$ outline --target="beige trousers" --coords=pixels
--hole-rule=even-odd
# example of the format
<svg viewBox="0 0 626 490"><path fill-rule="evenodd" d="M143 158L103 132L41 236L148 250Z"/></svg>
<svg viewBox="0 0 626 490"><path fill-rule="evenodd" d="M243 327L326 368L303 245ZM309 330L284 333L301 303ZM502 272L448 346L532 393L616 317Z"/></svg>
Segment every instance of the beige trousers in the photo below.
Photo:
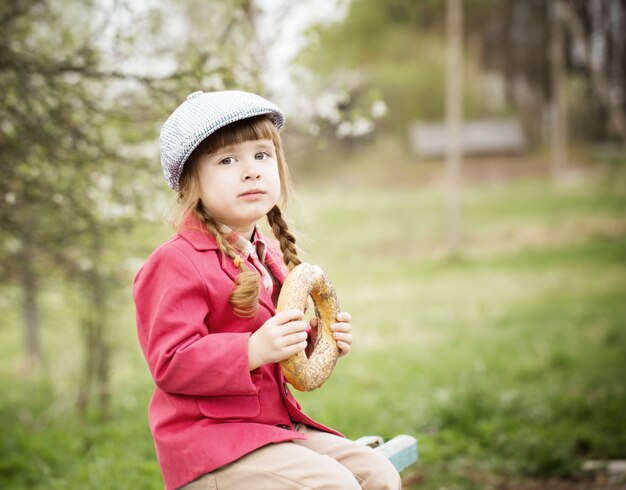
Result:
<svg viewBox="0 0 626 490"><path fill-rule="evenodd" d="M351 489L382 490L401 490L400 476L392 464L382 455L370 448L340 437L313 429L303 424L298 424L295 429L308 435L308 440L299 440L267 445L262 447L232 463L206 474L184 486L180 490L220 490L231 489L254 490L289 490L302 489L347 490Z"/></svg>

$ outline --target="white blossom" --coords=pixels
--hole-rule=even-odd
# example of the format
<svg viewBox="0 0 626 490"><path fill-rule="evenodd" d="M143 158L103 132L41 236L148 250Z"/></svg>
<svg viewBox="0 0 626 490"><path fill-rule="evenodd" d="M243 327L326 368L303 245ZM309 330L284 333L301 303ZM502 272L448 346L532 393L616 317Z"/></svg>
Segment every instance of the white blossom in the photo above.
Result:
<svg viewBox="0 0 626 490"><path fill-rule="evenodd" d="M335 132L338 138L346 138L352 135L352 123L349 121L342 121L337 127Z"/></svg>
<svg viewBox="0 0 626 490"><path fill-rule="evenodd" d="M358 117L352 125L352 137L359 137L364 136L370 133L374 130L375 126L374 122L372 120L362 117Z"/></svg>
<svg viewBox="0 0 626 490"><path fill-rule="evenodd" d="M14 253L18 252L21 248L22 244L20 240L12 237L9 237L4 243L4 247L6 251L10 253Z"/></svg>
<svg viewBox="0 0 626 490"><path fill-rule="evenodd" d="M78 267L83 271L87 271L92 269L93 268L93 264L91 260L85 257L81 257L78 261Z"/></svg>
<svg viewBox="0 0 626 490"><path fill-rule="evenodd" d="M377 99L373 104L370 112L371 116L375 119L377 119L386 115L388 110L386 103L381 99Z"/></svg>
<svg viewBox="0 0 626 490"><path fill-rule="evenodd" d="M325 92L315 99L315 109L318 115L321 119L326 120L334 124L340 123L341 115L338 109L339 98L337 93Z"/></svg>
<svg viewBox="0 0 626 490"><path fill-rule="evenodd" d="M320 129L319 125L313 122L311 122L307 127L308 132L311 136L316 137L320 134Z"/></svg>

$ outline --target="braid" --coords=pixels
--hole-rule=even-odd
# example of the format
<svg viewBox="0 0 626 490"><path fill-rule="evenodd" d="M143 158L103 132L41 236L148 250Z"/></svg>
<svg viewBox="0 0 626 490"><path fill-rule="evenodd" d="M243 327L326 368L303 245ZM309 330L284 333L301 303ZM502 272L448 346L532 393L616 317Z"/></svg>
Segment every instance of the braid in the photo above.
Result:
<svg viewBox="0 0 626 490"><path fill-rule="evenodd" d="M296 240L294 235L289 231L287 223L284 219L281 210L276 204L267 214L267 218L275 237L279 240L280 246L285 262L290 270L301 263L301 261L298 256L297 248L295 244Z"/></svg>
<svg viewBox="0 0 626 490"><path fill-rule="evenodd" d="M235 288L231 294L229 302L238 316L248 318L256 316L258 309L259 283L258 274L247 266L244 261L234 261L238 255L232 246L225 238L219 228L217 223L204 209L200 200L198 202L194 210L195 214L205 225L210 233L214 236L221 251L238 265L240 272L235 281Z"/></svg>

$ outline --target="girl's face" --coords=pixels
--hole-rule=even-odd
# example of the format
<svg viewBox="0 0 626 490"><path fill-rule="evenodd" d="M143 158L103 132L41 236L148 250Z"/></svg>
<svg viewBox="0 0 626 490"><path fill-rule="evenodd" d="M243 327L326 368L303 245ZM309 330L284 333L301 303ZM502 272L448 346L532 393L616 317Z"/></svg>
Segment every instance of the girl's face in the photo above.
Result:
<svg viewBox="0 0 626 490"><path fill-rule="evenodd" d="M202 203L207 212L218 221L237 231L247 238L251 237L256 222L270 211L277 203L280 197L280 179L276 151L273 141L269 139L262 139L236 143L219 149L211 153L201 155L197 161L200 193Z"/></svg>

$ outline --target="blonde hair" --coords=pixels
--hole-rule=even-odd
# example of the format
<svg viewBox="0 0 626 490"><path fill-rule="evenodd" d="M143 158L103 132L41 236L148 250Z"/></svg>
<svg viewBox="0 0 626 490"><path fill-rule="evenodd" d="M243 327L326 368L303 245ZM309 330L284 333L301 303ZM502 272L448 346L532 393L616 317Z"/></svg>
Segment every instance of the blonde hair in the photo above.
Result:
<svg viewBox="0 0 626 490"><path fill-rule="evenodd" d="M256 116L227 125L206 138L191 155L184 166L180 179L178 201L178 214L175 224L179 229L185 216L192 212L214 237L222 253L234 260L238 253L219 229L219 224L207 211L202 204L200 193L198 163L200 155L213 153L223 147L248 141L263 139L271 139L275 147L279 172L282 203L286 203L292 191L290 176L282 148L280 134L268 116ZM248 267L244 261L236 261L240 271L235 283L235 287L229 299L235 313L242 317L255 317L258 311L259 277L256 271ZM290 270L301 262L298 256L296 238L283 217L279 206L275 205L266 215L273 234L279 242L285 262Z"/></svg>

